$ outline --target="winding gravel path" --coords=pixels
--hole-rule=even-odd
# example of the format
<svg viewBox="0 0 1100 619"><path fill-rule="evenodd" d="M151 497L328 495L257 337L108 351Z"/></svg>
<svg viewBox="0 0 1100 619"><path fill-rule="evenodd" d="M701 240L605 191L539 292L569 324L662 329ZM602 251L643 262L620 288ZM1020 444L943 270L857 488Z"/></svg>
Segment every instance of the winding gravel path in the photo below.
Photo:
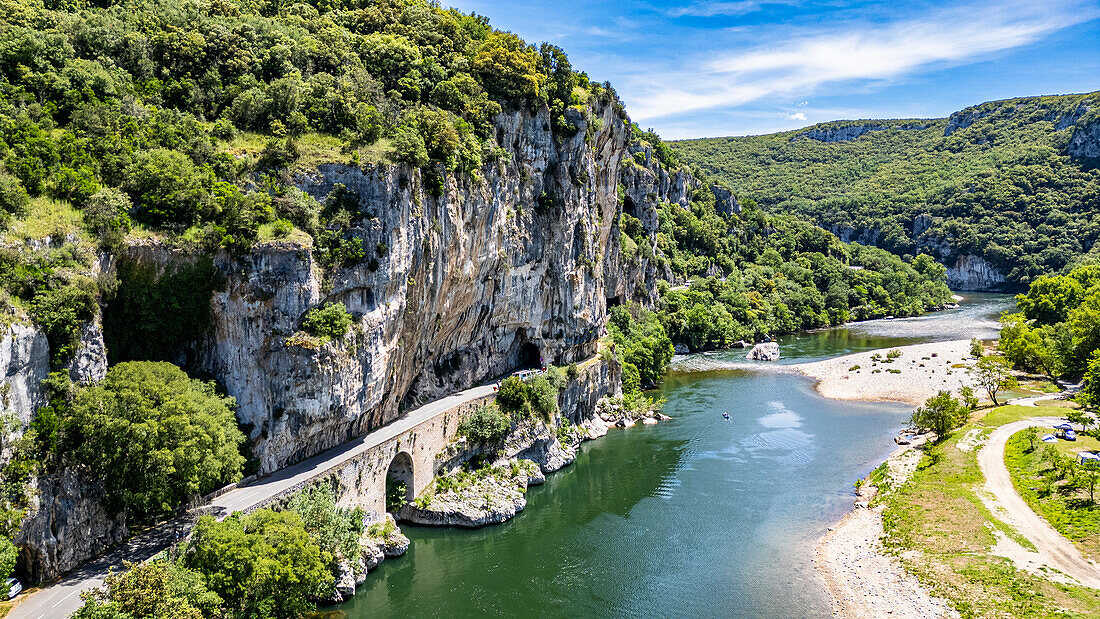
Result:
<svg viewBox="0 0 1100 619"><path fill-rule="evenodd" d="M990 494L999 508L996 515L1034 544L1042 561L1086 586L1100 589L1100 567L1091 561L1084 558L1074 545L1031 509L1015 490L1005 463L1005 447L1008 439L1016 432L1035 425L1050 427L1065 420L1057 417L1034 417L1001 426L995 429L978 455L978 463L986 481L984 490ZM1013 403L1034 406L1038 400L1051 399L1057 396L1043 396Z"/></svg>

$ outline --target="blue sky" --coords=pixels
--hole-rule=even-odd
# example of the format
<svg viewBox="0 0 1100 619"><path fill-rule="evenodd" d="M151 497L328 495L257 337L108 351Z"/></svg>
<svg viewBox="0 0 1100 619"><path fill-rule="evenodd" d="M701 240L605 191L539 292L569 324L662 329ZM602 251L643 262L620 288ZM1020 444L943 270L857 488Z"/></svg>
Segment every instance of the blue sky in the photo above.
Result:
<svg viewBox="0 0 1100 619"><path fill-rule="evenodd" d="M968 0L945 2L887 2L711 0L602 2L577 0L443 0L443 4L488 16L495 27L515 32L529 42L549 41L565 49L574 66L599 81L610 80L625 101L632 119L670 139L774 132L835 119L937 117L983 101L1028 95L1100 91L1100 0Z"/></svg>

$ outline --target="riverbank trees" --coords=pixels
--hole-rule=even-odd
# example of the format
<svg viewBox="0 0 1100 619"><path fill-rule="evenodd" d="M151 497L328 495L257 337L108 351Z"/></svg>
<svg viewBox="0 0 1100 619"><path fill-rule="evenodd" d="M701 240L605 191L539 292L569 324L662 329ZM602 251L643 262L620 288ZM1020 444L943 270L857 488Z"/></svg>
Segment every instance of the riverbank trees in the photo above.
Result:
<svg viewBox="0 0 1100 619"><path fill-rule="evenodd" d="M1064 274L1042 276L1031 284L1027 293L1017 297L1017 312L1003 317L999 348L1016 368L1027 371L1040 371L1053 378L1063 377L1072 380L1084 379L1079 401L1091 407L1100 407L1100 263L1080 265Z"/></svg>

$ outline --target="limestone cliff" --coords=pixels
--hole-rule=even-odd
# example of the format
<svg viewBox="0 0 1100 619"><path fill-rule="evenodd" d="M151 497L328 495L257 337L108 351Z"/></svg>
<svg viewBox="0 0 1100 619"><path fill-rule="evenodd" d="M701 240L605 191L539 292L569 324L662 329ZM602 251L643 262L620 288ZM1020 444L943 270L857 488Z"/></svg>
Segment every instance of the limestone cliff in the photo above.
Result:
<svg viewBox="0 0 1100 619"><path fill-rule="evenodd" d="M300 188L321 201L339 184L358 202L358 218L351 224L372 258L356 266L322 271L307 244L271 242L240 257L221 252L214 260L224 282L213 296L210 328L180 357L186 366L218 379L237 400L239 418L250 427L253 450L267 473L395 419L404 409L523 366L577 361L592 355L605 328L608 302L655 301L657 267L646 260L624 265L619 252L620 183L626 191L622 207L637 214L655 232L657 202L686 205L698 183L686 171L666 172L646 145L630 146L628 124L612 104L593 103L584 114L571 110L576 135L560 140L550 133L548 110L507 112L496 118L495 138L507 153L482 167L480 178L445 174L441 192L429 191L425 171L402 165L326 165L297 179ZM286 344L307 310L325 302L342 302L356 320L347 337L314 349ZM195 258L155 242L134 242L122 259L140 262L162 271ZM728 209L737 203L728 195Z"/></svg>
<svg viewBox="0 0 1100 619"><path fill-rule="evenodd" d="M970 255L958 255L951 266L949 266L946 273L948 286L954 290L963 291L986 291L1000 289L1005 283L1005 276L981 257Z"/></svg>
<svg viewBox="0 0 1100 619"><path fill-rule="evenodd" d="M296 179L299 188L321 201L340 183L359 204L350 230L362 240L370 259L349 267L321 269L309 242L280 241L257 245L244 254L221 251L212 257L219 279L211 300L208 327L185 342L171 357L193 375L217 379L235 399L262 473L273 471L392 421L408 408L524 366L571 363L593 356L605 328L608 306L629 301L656 302L656 278L669 276L657 259L622 260L618 220L624 207L644 221L653 243L658 203L686 205L700 184L685 171L667 172L647 144L631 143L628 121L614 102L592 102L583 112L573 109L566 116L578 129L571 138L552 135L548 109L509 111L496 117L494 135L499 154L472 177L389 164L325 165ZM103 550L126 535L123 521L96 508L97 489L65 474L42 481L36 510L29 516L20 539L26 575L50 579ZM0 363L7 363L12 405L25 423L44 399L37 384L48 372L48 350L42 333L16 324L0 342ZM309 309L328 302L342 302L355 318L353 328L342 338L313 348L289 342ZM152 239L131 240L118 256L102 258L96 270L131 262L162 274L196 262L200 256ZM79 351L68 370L75 381L99 381L106 367L103 321L99 315L83 329ZM619 391L619 373L604 369L563 396L562 411L575 422L589 418L600 396ZM740 209L734 196L718 195L723 209ZM441 191L427 176L443 177Z"/></svg>

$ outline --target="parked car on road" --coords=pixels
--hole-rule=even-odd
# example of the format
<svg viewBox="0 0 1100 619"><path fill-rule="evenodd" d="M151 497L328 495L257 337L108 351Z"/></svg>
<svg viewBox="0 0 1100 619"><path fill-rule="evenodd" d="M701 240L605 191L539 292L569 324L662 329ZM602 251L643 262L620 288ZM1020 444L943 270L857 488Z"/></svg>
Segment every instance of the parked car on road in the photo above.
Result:
<svg viewBox="0 0 1100 619"><path fill-rule="evenodd" d="M6 581L8 588L7 599L10 600L12 599L21 592L23 588L20 582L15 578L8 578Z"/></svg>

